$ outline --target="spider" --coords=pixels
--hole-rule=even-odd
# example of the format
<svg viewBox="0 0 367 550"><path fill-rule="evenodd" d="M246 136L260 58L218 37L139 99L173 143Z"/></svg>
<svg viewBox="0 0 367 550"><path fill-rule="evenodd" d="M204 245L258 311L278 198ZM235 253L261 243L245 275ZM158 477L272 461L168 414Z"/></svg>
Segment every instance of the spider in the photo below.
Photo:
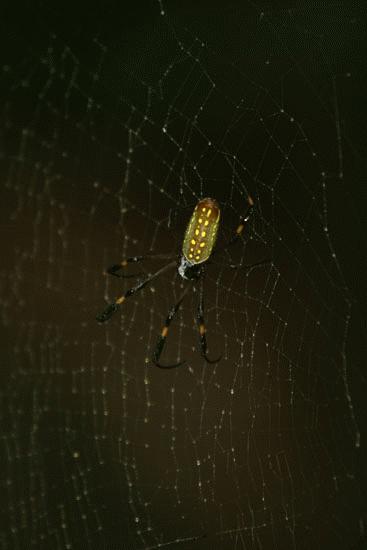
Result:
<svg viewBox="0 0 367 550"><path fill-rule="evenodd" d="M126 299L135 294L163 273L176 266L179 274L184 280L195 282L200 281L200 294L196 318L198 325L201 353L206 362L211 364L219 362L222 355L214 359L210 359L207 354L206 328L204 320L203 277L205 270L205 265L212 256L219 251L213 251L216 241L220 217L220 208L218 202L212 198L204 198L198 202L192 214L185 232L182 249L182 253L177 266L177 258L163 254L130 257L108 268L105 273L122 278L133 277L139 274L125 275L120 272L130 263L142 261L149 258L174 260L132 287L105 308L96 318L98 322L103 323L109 320L114 313L119 309ZM190 287L188 286L177 302L170 310L156 345L152 359L154 365L163 369L171 369L183 365L185 360L171 365L164 365L159 362L166 340L171 323ZM249 219L255 203L249 195L247 201L248 205L245 217L240 218L234 237L228 242L224 249L236 242L242 233L246 223ZM246 267L252 267L265 263L259 262Z"/></svg>

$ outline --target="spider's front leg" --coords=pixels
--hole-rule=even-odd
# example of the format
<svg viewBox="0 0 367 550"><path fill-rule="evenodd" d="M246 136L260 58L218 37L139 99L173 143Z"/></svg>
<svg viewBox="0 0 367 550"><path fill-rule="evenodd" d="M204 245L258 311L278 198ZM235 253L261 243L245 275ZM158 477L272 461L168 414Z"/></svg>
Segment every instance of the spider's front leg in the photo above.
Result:
<svg viewBox="0 0 367 550"><path fill-rule="evenodd" d="M166 271L170 269L176 265L176 260L168 264L153 274L126 291L124 294L119 297L113 302L106 307L101 313L96 316L96 320L101 323L108 321L115 312L116 312L126 299L133 295L142 289L147 285L153 280Z"/></svg>
<svg viewBox="0 0 367 550"><path fill-rule="evenodd" d="M122 274L121 271L122 270L130 263L135 262L139 262L143 260L145 256L133 256L135 257L130 257L123 260L119 263L111 265L113 266L108 267L104 273L107 275L107 274L115 276L119 278L131 278L137 276L141 274L141 272L134 273L130 274Z"/></svg>
<svg viewBox="0 0 367 550"><path fill-rule="evenodd" d="M162 254L154 254L150 255L140 256L135 256L124 259L120 263L114 264L106 269L105 274L109 274L115 276L119 278L130 278L138 276L142 274L141 272L130 274L122 274L121 271L128 266L129 263L135 263L143 261L147 259L172 259L172 255Z"/></svg>

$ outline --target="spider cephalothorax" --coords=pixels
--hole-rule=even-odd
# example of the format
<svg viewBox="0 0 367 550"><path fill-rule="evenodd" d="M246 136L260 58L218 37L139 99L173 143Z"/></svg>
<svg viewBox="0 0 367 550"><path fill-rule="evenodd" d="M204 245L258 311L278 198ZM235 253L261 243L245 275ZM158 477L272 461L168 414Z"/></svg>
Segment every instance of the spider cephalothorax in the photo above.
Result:
<svg viewBox="0 0 367 550"><path fill-rule="evenodd" d="M202 272L202 268L200 265L191 263L185 256L181 256L180 262L178 266L178 272L183 279L194 281L199 279Z"/></svg>
<svg viewBox="0 0 367 550"><path fill-rule="evenodd" d="M213 360L208 358L207 353L206 330L204 320L203 278L206 262L214 254L213 250L216 241L220 217L220 208L218 202L211 198L204 198L198 202L193 212L186 229L182 247L182 253L177 266L177 259L173 259L170 255L160 254L145 256L133 256L113 265L107 269L107 273L121 278L134 276L120 273L129 263L138 262L148 258L173 260L151 275L144 279L128 290L105 308L96 318L101 323L106 322L116 312L126 299L139 291L164 272L176 266L179 274L182 278L193 283L200 280L200 294L196 318L198 325L201 350L201 354L208 363L215 363L219 361L221 356ZM155 365L161 368L172 368L182 365L184 360L172 365L162 365L159 361L167 336L170 325L190 287L188 285L179 300L172 308L167 316L166 321L159 337L153 354L152 361ZM234 236L227 245L226 248L239 238L248 220L254 204L252 199L249 195L247 215L241 219Z"/></svg>

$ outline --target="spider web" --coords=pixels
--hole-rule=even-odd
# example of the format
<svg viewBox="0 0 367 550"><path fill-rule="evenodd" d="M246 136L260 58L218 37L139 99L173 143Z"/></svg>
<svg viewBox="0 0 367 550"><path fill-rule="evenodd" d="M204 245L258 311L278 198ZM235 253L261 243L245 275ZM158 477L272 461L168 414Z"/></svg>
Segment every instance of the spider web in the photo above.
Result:
<svg viewBox="0 0 367 550"><path fill-rule="evenodd" d="M1 279L2 361L1 378L2 514L1 549L156 548L224 548L253 549L350 548L364 537L366 513L361 452L365 380L361 360L361 257L358 186L363 174L357 129L360 118L360 43L364 10L339 3L321 8L273 10L249 3L232 5L232 10L204 4L190 11L161 1L102 13L93 9L64 20L61 12L43 7L33 16L30 30L26 14L7 31L7 60L2 67L1 225L3 240ZM203 283L209 356L224 353L220 363L209 365L201 358L196 319L198 285L191 288L171 327L162 359L166 363L187 360L181 368L162 372L150 362L164 319L187 285L173 269L125 302L121 310L104 326L96 324L95 315L117 296L167 262L156 258L128 266L125 273L138 276L120 280L103 276L103 269L125 257L158 253L179 257L186 224L197 201L204 197L214 197L223 209L216 254L207 268ZM246 209L248 195L256 205L240 241L224 250Z"/></svg>

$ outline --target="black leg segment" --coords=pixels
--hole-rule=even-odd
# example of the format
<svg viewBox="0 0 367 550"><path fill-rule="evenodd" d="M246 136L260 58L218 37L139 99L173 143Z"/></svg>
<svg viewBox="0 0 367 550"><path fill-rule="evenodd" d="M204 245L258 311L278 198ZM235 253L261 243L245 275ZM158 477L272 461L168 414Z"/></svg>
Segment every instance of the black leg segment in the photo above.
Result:
<svg viewBox="0 0 367 550"><path fill-rule="evenodd" d="M141 272L138 272L130 274L124 274L120 272L127 267L129 263L135 263L143 261L147 259L172 259L172 255L162 254L154 254L156 255L136 256L130 257L123 260L119 263L111 266L107 268L105 273L112 275L119 278L130 278L135 277L141 275Z"/></svg>
<svg viewBox="0 0 367 550"><path fill-rule="evenodd" d="M162 352L165 344L169 329L169 327L183 300L189 288L189 285L180 299L170 311L167 317L160 336L159 337L153 354L152 361L154 365L160 368L170 369L178 367L185 363L185 360L172 365L162 365L159 361Z"/></svg>
<svg viewBox="0 0 367 550"><path fill-rule="evenodd" d="M219 362L222 357L222 354L215 359L209 359L207 355L207 349L206 330L204 318L204 312L203 289L203 284L201 284L199 306L198 304L197 318L199 333L200 342L201 350L201 354L207 363L213 364Z"/></svg>
<svg viewBox="0 0 367 550"><path fill-rule="evenodd" d="M112 303L107 306L101 313L96 316L96 320L100 323L103 323L109 320L111 317L119 308L125 300L142 289L152 281L164 272L176 265L176 260L168 264L162 268L133 287L127 290L124 294L119 297Z"/></svg>

